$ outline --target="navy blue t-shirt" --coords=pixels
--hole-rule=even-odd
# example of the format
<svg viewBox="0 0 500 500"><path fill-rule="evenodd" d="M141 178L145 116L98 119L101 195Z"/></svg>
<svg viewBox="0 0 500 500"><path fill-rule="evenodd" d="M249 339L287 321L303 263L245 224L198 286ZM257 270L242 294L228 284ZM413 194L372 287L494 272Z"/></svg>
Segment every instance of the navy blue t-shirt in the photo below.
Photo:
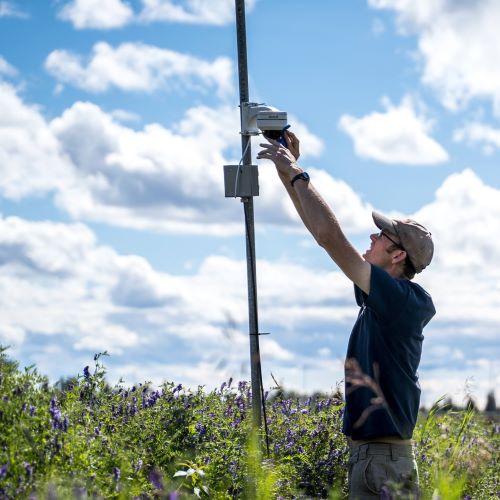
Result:
<svg viewBox="0 0 500 500"><path fill-rule="evenodd" d="M355 298L361 309L350 336L346 359L346 405L342 431L353 439L360 440L383 436L398 436L404 439L411 438L418 414L420 394L417 371L421 356L423 338L422 331L425 326L436 313L431 297L421 286L408 280L394 278L380 268L372 264L369 296L355 285Z"/></svg>

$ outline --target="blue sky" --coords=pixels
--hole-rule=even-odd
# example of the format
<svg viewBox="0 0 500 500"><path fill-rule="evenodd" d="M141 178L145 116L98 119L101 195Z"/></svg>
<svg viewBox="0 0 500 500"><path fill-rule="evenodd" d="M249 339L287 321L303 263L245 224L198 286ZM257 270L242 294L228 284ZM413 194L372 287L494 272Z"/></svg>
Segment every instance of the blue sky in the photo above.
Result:
<svg viewBox="0 0 500 500"><path fill-rule="evenodd" d="M222 165L239 161L240 149L234 0L49 0L33 2L0 0L0 305L2 312L0 340L23 365L35 364L53 379L81 372L96 351L109 350L108 371L111 381L168 380L213 388L229 377L249 379L245 244L241 201L224 198ZM468 3L448 0L289 1L253 0L246 3L250 99L286 110L303 149L300 162L336 213L344 229L360 251L366 250L373 227L370 212L374 209L396 216L412 216L430 227L437 247L433 264L415 279L433 295L438 313L426 330L420 377L424 405L447 393L460 403L468 391L483 405L487 391L500 386L500 267L500 175L498 171L500 140L499 4L493 0ZM260 196L255 199L255 214L260 330L273 333L261 339L264 385L272 386L271 373L288 388L301 391L332 390L342 379L342 360L357 311L350 283L302 228L270 163L260 162ZM260 140L251 142L254 162Z"/></svg>

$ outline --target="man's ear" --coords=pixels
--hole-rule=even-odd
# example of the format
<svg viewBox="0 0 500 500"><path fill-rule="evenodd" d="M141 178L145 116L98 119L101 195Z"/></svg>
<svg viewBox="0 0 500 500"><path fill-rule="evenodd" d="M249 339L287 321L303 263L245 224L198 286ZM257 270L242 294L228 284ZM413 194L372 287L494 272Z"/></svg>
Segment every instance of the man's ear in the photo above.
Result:
<svg viewBox="0 0 500 500"><path fill-rule="evenodd" d="M406 251L402 250L403 249L398 249L397 254L395 251L394 254L392 256L392 263L395 264L396 264L400 262L404 262L404 259L405 261L407 255Z"/></svg>

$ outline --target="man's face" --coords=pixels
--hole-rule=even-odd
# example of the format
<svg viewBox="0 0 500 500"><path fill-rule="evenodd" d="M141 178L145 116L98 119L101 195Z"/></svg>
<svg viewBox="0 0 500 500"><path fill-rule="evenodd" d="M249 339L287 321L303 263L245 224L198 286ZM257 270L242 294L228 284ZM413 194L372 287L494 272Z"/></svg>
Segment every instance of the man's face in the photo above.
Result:
<svg viewBox="0 0 500 500"><path fill-rule="evenodd" d="M389 248L394 248L394 245L397 245L396 237L392 235L386 235L383 231L370 235L371 244L369 249L367 249L363 256L367 262L371 263L383 268L387 265L390 265L392 261L392 251L388 251Z"/></svg>

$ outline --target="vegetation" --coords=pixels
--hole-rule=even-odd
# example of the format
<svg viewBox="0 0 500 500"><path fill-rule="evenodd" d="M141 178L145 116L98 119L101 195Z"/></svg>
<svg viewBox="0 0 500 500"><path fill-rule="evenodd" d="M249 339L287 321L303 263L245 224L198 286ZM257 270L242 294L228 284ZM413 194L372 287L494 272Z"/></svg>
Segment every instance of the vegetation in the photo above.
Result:
<svg viewBox="0 0 500 500"><path fill-rule="evenodd" d="M113 388L107 384L100 354L96 355L94 368L85 367L81 376L53 386L31 366L23 370L0 349L0 498L209 498L220 499L243 498L345 498L348 450L341 429L343 402L337 397L312 397L306 400L294 399L278 394L266 399L269 445L268 454L263 437L251 431L251 396L248 382L229 382L210 392L201 387L194 391L168 382L158 389L146 383L127 388L122 382ZM498 480L500 425L487 421L472 407L466 410L441 412L443 402L439 402L421 418L415 432L416 452L424 498L463 499L496 498L500 489ZM397 499L397 485L392 494Z"/></svg>

